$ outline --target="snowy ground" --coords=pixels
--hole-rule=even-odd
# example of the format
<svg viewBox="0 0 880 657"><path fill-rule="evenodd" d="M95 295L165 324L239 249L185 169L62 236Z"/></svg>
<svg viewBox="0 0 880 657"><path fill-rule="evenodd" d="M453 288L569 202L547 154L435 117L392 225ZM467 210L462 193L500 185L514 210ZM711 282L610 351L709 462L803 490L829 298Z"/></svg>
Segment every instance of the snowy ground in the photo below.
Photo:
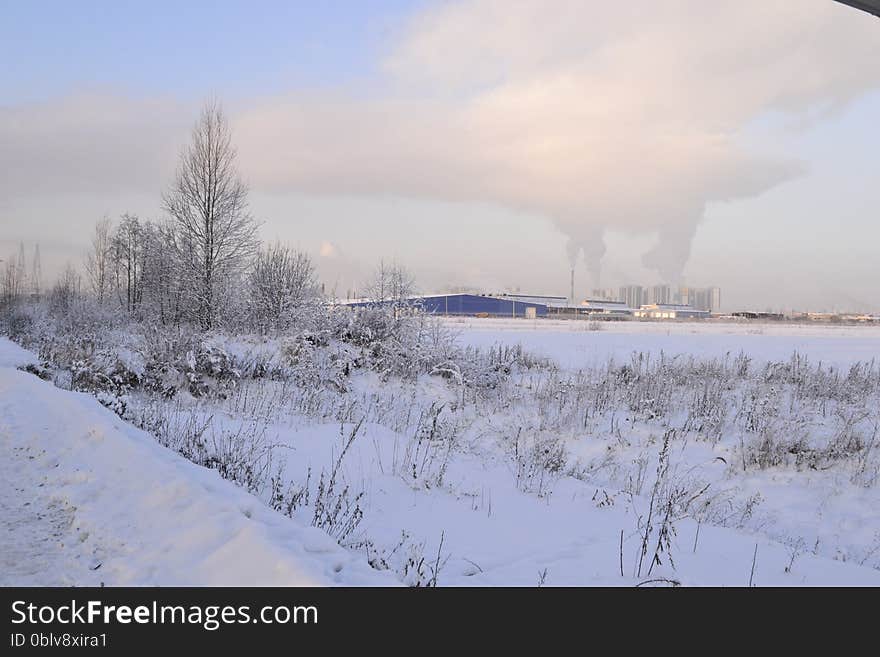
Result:
<svg viewBox="0 0 880 657"><path fill-rule="evenodd" d="M810 360L844 368L880 356L880 332L877 328L691 323L606 323L596 332L579 322L451 320L461 343L482 347L516 344L559 363L566 375L525 373L502 397L469 400L439 377L421 377L416 385L359 373L347 394L297 391L267 380L246 381L225 401L144 405L172 418L170 434L179 435L197 419L212 421L212 438L221 440L246 421L260 427L285 486L312 482L333 468L353 431L355 437L340 464L340 480L359 498L364 518L340 548L326 533L307 525L312 510L303 508L287 517L266 507L267 493L254 496L163 447L85 395L59 389L12 367L34 357L0 339L0 439L2 443L2 584L308 584L607 585L678 582L685 585L880 585L880 489L856 477L854 460L829 461L817 467L738 468L743 443L732 418L714 439L695 430L670 443L670 472L663 489L708 500L704 507L670 523L667 538L658 535L656 515L646 557L642 545L663 432L684 422L680 409L658 422L614 412L583 421L565 414L578 403L565 398L584 368L629 362L633 352L718 358L743 351L755 361L787 361L796 350ZM837 436L839 420L790 403L773 427L787 436L793 426L823 440ZM537 470L533 461L558 448L566 459L565 471ZM858 431L869 431L878 409L867 408ZM667 541L656 566L649 564L660 540ZM865 463L877 454L863 448Z"/></svg>
<svg viewBox="0 0 880 657"><path fill-rule="evenodd" d="M627 362L633 350L658 354L662 351L668 355L687 354L702 357L720 357L727 353L736 354L741 350L757 361L786 359L795 351L807 355L811 361L845 366L858 361L880 360L880 326L867 325L835 326L812 324L789 324L778 322L647 322L629 321L596 323L573 320L534 320L452 318L444 320L446 325L459 333L461 342L479 347L487 347L497 344L520 344L529 351L555 360L561 365L573 368L600 365L612 357L618 362ZM598 326L599 330L589 329Z"/></svg>
<svg viewBox="0 0 880 657"><path fill-rule="evenodd" d="M388 584L394 583L319 531L273 513L259 501L212 471L198 467L157 444L152 437L128 425L89 395L61 390L13 367L35 358L4 339L0 340L0 498L0 585L273 585Z"/></svg>

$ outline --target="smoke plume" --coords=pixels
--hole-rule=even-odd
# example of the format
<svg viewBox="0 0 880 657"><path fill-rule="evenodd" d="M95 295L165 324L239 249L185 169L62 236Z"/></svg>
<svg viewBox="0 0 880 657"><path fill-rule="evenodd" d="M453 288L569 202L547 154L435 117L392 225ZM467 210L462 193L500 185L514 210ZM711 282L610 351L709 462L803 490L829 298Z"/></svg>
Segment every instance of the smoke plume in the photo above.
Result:
<svg viewBox="0 0 880 657"><path fill-rule="evenodd" d="M676 282L689 257L692 239L709 203L756 196L803 172L802 165L774 152L756 152L745 145L741 132L753 121L774 111L802 118L818 107L837 108L880 81L880 34L875 21L828 0L753 0L712 4L699 0L663 0L639 4L576 0L547 3L536 0L475 0L445 4L422 12L407 25L385 62L383 93L369 97L295 95L254 109L241 116L237 127L248 169L262 185L315 192L389 193L439 199L488 201L549 216L568 238L568 255L574 264L581 253L594 280L598 279L605 230L657 235L656 245L643 260L667 282Z"/></svg>

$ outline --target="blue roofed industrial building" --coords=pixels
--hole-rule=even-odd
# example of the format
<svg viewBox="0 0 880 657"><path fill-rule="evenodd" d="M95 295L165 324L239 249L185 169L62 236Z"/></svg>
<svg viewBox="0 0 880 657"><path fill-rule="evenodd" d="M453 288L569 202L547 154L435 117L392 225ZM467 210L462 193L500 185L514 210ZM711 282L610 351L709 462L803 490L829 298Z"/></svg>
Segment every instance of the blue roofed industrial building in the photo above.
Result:
<svg viewBox="0 0 880 657"><path fill-rule="evenodd" d="M527 318L548 316L548 305L529 298L520 299L509 297L464 293L454 293L452 294L428 295L409 298L405 303L431 314L457 316L514 317ZM350 307L366 307L380 305L391 305L392 301L367 301L359 300L345 303Z"/></svg>
<svg viewBox="0 0 880 657"><path fill-rule="evenodd" d="M463 293L414 295L402 300L385 300L379 301L359 299L342 302L347 308L384 306L409 307L434 315L451 316L513 318L536 318L624 320L629 319L649 320L706 319L712 314L707 310L698 309L686 304L646 304L633 308L623 301L588 299L578 304L572 303L565 297L505 293L493 294Z"/></svg>

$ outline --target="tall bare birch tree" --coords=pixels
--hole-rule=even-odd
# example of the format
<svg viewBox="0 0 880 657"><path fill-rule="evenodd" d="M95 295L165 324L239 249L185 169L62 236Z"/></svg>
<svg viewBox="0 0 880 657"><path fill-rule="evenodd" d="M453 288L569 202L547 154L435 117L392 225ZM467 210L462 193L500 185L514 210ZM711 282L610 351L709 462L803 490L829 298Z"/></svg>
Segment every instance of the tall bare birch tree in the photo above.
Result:
<svg viewBox="0 0 880 657"><path fill-rule="evenodd" d="M223 305L222 290L229 288L222 283L240 274L257 248L257 224L248 211L248 188L240 178L236 164L236 150L232 144L229 124L220 106L214 102L206 105L192 132L191 142L182 152L174 182L163 198L163 206L173 220L179 272L186 282L185 288L191 296L195 318L203 328L210 329L216 324L219 308Z"/></svg>
<svg viewBox="0 0 880 657"><path fill-rule="evenodd" d="M112 234L111 221L107 216L96 222L92 236L90 249L86 255L84 266L87 275L88 283L99 304L103 304L110 288L111 279L110 277Z"/></svg>

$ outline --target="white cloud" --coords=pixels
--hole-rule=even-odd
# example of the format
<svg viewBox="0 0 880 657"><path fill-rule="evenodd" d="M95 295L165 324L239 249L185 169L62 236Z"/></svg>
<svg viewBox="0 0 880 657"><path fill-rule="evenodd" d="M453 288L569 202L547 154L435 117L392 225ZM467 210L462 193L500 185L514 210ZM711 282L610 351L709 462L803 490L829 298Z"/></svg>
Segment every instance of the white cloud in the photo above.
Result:
<svg viewBox="0 0 880 657"><path fill-rule="evenodd" d="M605 231L660 236L657 247L645 255L645 262L670 280L677 277L689 256L691 239L708 203L755 196L803 172L803 165L769 148L762 152L746 145L741 133L766 112L786 112L795 120L813 117L818 109L833 111L880 83L880 31L875 20L829 0L744 0L740 1L662 0L640 3L574 0L475 0L440 4L420 12L404 25L382 64L385 78L367 94L344 89L311 93L303 90L250 103L237 99L233 116L242 169L255 191L335 196L349 194L410 196L449 201L475 200L546 216L569 237L572 255L584 248L590 268L597 271ZM177 151L195 114L194 108L168 100L136 101L110 96L77 96L53 104L0 109L0 199L79 193L158 195L173 171Z"/></svg>
<svg viewBox="0 0 880 657"><path fill-rule="evenodd" d="M393 93L380 99L294 96L243 112L236 124L246 167L262 185L315 192L393 193L449 200L490 201L547 215L570 237L573 255L582 247L593 270L603 252L602 231L656 232L661 239L645 260L669 281L678 277L689 255L691 239L708 203L757 195L802 172L803 164L786 160L783 154L749 152L738 135L750 121L773 109L802 116L819 106L838 107L880 82L880 33L872 20L826 0L707 3L701 0L670 0L641 4L573 1L548 4L537 0L477 0L440 5L414 17L385 63Z"/></svg>

